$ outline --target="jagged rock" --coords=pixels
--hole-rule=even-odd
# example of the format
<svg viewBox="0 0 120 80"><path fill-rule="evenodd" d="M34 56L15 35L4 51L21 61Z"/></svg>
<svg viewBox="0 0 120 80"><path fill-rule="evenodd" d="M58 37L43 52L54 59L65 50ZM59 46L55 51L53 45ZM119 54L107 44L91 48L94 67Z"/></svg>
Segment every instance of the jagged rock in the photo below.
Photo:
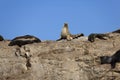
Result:
<svg viewBox="0 0 120 80"><path fill-rule="evenodd" d="M100 62L100 56L108 56L113 55L116 51L120 49L120 34L112 33L109 34L112 34L112 37L106 40L97 40L93 43L90 42L86 40L88 38L86 37L82 37L82 39L74 39L70 41L64 41L66 40L60 41L45 41L40 43L32 44L25 44L27 45L21 47L15 46L8 46L8 45L10 41L4 41L0 42L0 80L112 80L110 79L119 80L120 78L120 67L119 63L117 63L115 69L113 70L111 70L111 65L107 64L101 65ZM20 49L20 53L18 50L17 55L19 56L16 56L16 49L18 48Z"/></svg>

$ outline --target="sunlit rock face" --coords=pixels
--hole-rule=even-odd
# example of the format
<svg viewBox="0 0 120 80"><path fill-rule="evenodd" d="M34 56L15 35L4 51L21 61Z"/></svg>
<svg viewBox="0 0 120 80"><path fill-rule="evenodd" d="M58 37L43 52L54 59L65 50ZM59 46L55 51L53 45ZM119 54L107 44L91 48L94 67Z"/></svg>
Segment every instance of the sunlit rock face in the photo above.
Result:
<svg viewBox="0 0 120 80"><path fill-rule="evenodd" d="M106 40L97 39L93 42L91 44L91 42L87 40L87 37L83 37L69 41L65 40L57 41L49 41L49 40L38 43L28 44L25 45L20 47L16 46L9 46L7 45L11 42L9 41L0 41L0 80L112 80L114 77L114 80L118 80L120 78L119 74L120 68L120 63L117 63L115 69L116 70L111 70L111 65L109 64L105 64L101 65L100 58L100 56L109 56L113 55L116 51L120 49L120 34L118 33L109 33L109 34L111 38L110 38Z"/></svg>

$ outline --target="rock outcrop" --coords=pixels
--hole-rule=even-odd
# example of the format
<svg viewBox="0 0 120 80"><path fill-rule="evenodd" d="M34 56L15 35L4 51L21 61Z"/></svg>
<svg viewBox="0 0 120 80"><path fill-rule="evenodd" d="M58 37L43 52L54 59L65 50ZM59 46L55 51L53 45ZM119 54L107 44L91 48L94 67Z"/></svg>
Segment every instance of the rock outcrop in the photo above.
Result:
<svg viewBox="0 0 120 80"><path fill-rule="evenodd" d="M100 56L108 56L113 55L116 51L120 49L120 34L118 33L109 33L110 37L109 39L105 40L96 39L95 42L92 43L88 41L86 37L81 37L81 39L74 39L70 41L63 40L61 41L44 41L40 43L27 44L24 46L20 47L20 51L15 52L18 50L18 46L9 46L7 45L11 42L9 41L0 41L0 80L120 80L120 63L117 63L115 69L111 69L111 66L108 64L101 65L100 62Z"/></svg>

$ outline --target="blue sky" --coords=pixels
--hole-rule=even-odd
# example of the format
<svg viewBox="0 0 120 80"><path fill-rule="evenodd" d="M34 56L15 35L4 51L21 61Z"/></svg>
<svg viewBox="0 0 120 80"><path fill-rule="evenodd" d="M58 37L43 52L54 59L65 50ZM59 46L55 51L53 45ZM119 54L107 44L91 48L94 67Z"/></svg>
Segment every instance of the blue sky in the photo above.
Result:
<svg viewBox="0 0 120 80"><path fill-rule="evenodd" d="M42 40L55 40L59 38L60 36L61 30L65 21L66 22L69 24L69 29L72 34L83 33L87 36L91 33L99 33L110 32L112 31L120 28L120 0L0 0L0 35L4 36L4 38L9 39L13 39L14 37L28 34L33 35L38 37Z"/></svg>

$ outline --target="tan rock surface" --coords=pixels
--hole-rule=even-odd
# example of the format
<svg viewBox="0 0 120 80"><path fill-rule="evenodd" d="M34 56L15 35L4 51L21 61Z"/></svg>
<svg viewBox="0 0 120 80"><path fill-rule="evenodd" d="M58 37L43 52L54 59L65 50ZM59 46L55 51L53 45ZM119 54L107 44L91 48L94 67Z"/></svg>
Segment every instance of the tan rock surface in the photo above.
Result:
<svg viewBox="0 0 120 80"><path fill-rule="evenodd" d="M82 39L75 39L71 41L68 41L64 40L56 42L57 41L46 41L39 43L29 44L24 46L28 49L30 49L30 51L29 55L31 55L29 62L31 65L32 66L27 65L27 59L23 56L16 56L15 53L17 46L8 46L9 41L1 41L0 44L0 80L112 80L110 79L116 80L120 80L120 63L117 64L115 69L113 70L111 70L111 68L109 64L101 65L100 64L99 56L111 55L115 53L116 51L120 49L120 34L114 33L115 34L110 34L111 38L107 40L102 40L96 39L96 41L92 43L88 41L87 42L87 38L82 37ZM24 47L21 47L21 54L25 56L25 52Z"/></svg>

